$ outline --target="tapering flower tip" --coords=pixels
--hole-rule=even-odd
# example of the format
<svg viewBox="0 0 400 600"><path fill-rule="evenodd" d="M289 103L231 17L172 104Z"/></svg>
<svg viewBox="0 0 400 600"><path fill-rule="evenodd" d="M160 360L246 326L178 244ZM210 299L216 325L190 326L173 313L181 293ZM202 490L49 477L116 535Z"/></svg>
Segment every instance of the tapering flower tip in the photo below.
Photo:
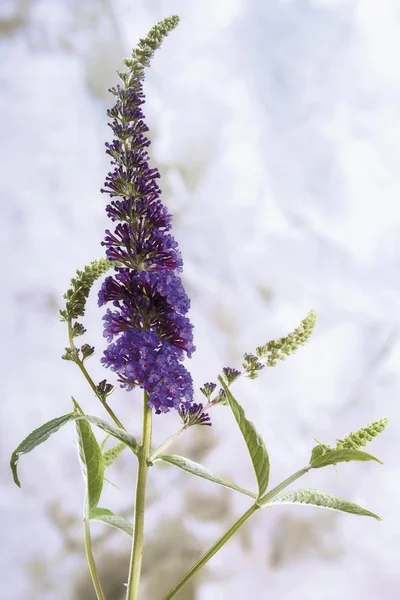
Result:
<svg viewBox="0 0 400 600"><path fill-rule="evenodd" d="M136 78L140 80L144 78L144 69L149 66L154 53L161 45L164 39L172 30L176 28L180 20L179 15L172 15L157 23L149 32L145 38L139 40L138 47L132 51L132 57L124 59L125 64ZM129 75L123 73L119 75L124 82Z"/></svg>
<svg viewBox="0 0 400 600"><path fill-rule="evenodd" d="M385 430L388 424L388 418L383 418L353 432L349 434L342 439L338 439L336 445L336 449L352 449L356 450L366 445Z"/></svg>
<svg viewBox="0 0 400 600"><path fill-rule="evenodd" d="M228 367L224 367L226 368L223 368L223 374L228 385L232 384L241 374L242 373L238 370L233 368Z"/></svg>
<svg viewBox="0 0 400 600"><path fill-rule="evenodd" d="M315 311L311 310L305 319L303 319L298 327L292 332L286 336L269 342L265 346L261 346L256 349L256 353L258 357L264 360L266 359L266 364L269 366L275 366L277 360L283 360L289 355L294 353L298 348L306 343L310 337L315 327L317 315Z"/></svg>
<svg viewBox="0 0 400 600"><path fill-rule="evenodd" d="M60 311L61 320L65 321L74 320L81 316L84 316L86 304L91 288L95 281L108 270L112 267L110 263L107 259L99 259L92 262L81 270L77 270L76 275L71 281L71 288L62 296L66 300L65 309ZM76 335L81 335L84 331L83 326L78 325L76 329Z"/></svg>
<svg viewBox="0 0 400 600"><path fill-rule="evenodd" d="M199 403L195 403L193 404L181 404L178 410L180 416L185 427L188 427L196 425L205 426L212 426L211 420L209 414L204 412L204 408L203 404Z"/></svg>
<svg viewBox="0 0 400 600"><path fill-rule="evenodd" d="M212 383L208 382L210 383L205 383L200 389L201 393L205 396L208 402L210 402L210 398L212 394L216 388L217 387L215 383Z"/></svg>
<svg viewBox="0 0 400 600"><path fill-rule="evenodd" d="M265 367L256 356L252 354L246 353L244 356L243 368L247 377L254 379L258 376L259 371Z"/></svg>

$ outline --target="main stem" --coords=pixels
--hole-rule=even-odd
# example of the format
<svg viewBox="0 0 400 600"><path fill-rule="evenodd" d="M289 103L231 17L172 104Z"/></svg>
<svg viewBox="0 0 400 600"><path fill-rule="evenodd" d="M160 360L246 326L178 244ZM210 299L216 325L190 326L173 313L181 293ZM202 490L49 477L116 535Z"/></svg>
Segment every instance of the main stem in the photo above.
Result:
<svg viewBox="0 0 400 600"><path fill-rule="evenodd" d="M165 596L163 600L170 600L184 587L191 577L205 565L221 548L229 539L244 523L248 519L261 507L254 503L232 526L198 561L186 574L172 590Z"/></svg>
<svg viewBox="0 0 400 600"><path fill-rule="evenodd" d="M145 391L144 396L143 429L142 444L138 456L139 463L136 494L134 528L134 532L129 572L126 600L138 600L139 586L143 553L144 533L145 503L147 474L148 470L148 459L150 455L151 445L152 421L152 411L148 404L148 396Z"/></svg>
<svg viewBox="0 0 400 600"><path fill-rule="evenodd" d="M86 555L90 573L93 584L96 594L97 600L105 600L102 590L101 585L99 580L96 566L92 550L91 542L91 538L88 518L85 515L84 522L84 535Z"/></svg>

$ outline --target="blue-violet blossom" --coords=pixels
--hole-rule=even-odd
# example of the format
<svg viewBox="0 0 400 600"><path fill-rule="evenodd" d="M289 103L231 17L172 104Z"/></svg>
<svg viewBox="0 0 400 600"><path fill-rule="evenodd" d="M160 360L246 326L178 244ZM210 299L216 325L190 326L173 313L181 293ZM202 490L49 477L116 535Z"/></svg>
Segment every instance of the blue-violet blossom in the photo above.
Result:
<svg viewBox="0 0 400 600"><path fill-rule="evenodd" d="M193 382L190 374L181 363L186 353L190 357L195 348L193 344L192 326L186 315L191 304L178 274L182 269L182 261L177 242L169 232L171 228L171 216L160 200L161 192L156 180L160 177L158 170L150 167L147 149L150 143L145 134L148 130L141 107L145 100L140 79L132 73L125 81L125 87L118 86L109 90L116 98L116 105L106 113L111 119L110 126L114 134L114 140L106 145L114 169L107 176L103 193L108 193L112 200L106 208L107 215L115 225L113 231L107 230L103 244L108 259L115 262L114 274L106 278L99 293L99 306L112 302L113 309L108 309L104 319L104 335L109 343L101 362L117 373L122 387L129 390L138 385L148 393L149 404L157 413L166 412L183 404L188 408L193 399Z"/></svg>

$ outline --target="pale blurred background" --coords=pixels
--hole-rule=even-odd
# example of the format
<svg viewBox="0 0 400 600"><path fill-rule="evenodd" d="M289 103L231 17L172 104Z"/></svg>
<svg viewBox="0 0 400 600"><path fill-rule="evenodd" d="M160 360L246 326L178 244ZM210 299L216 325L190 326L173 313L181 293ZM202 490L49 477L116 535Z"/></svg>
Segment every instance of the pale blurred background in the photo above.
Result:
<svg viewBox="0 0 400 600"><path fill-rule="evenodd" d="M83 491L72 424L20 462L22 491L13 485L7 461L12 450L33 427L70 410L72 393L88 412L103 414L75 366L60 359L67 336L57 312L74 271L102 253L100 243L106 226L105 197L98 193L109 167L103 143L111 137L104 112L113 102L106 89L117 82L115 72L134 44L156 21L177 12L183 20L158 53L147 76L145 108L153 139L152 156L161 170L164 199L175 216L175 232L185 260L184 280L191 297L197 351L189 364L197 386L214 379L223 365L240 367L242 353L293 329L312 307L320 317L310 345L256 380L239 382L233 390L267 441L272 463L271 481L274 485L307 462L314 437L329 444L355 428L386 415L391 428L369 448L386 464L354 464L308 474L296 487L319 487L357 502L382 516L384 522L305 507L281 507L258 513L177 598L181 600L267 599L288 600L396 600L400 584L399 460L400 258L400 4L395 0L202 0L0 0L0 189L2 236L1 453L1 600L94 600L84 557L81 522ZM158 600L249 504L248 499L170 468L157 466L151 471L143 599ZM173 449L248 487L253 485L253 473L242 441L228 408L213 412L214 427L192 429ZM92 528L100 572L108 600L123 600L129 537L96 523ZM101 504L131 518L135 461L127 452L107 474L118 489L106 483ZM98 365L103 346L101 315L93 294L86 323L97 352L88 365L97 380L107 376ZM117 391L112 404L133 433L139 433L139 394ZM179 427L176 414L155 418L155 442L160 442Z"/></svg>

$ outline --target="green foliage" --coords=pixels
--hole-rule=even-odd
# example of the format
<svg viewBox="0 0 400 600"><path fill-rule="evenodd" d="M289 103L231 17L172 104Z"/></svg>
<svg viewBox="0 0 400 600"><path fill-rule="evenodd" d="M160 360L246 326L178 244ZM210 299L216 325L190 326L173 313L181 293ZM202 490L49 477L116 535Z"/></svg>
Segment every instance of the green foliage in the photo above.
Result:
<svg viewBox="0 0 400 600"><path fill-rule="evenodd" d="M266 361L267 366L274 366L278 360L285 360L287 356L294 353L298 348L306 343L310 337L314 329L317 316L314 310L309 312L306 318L302 320L299 326L292 332L286 336L269 342L266 345L258 347L256 350L257 357L263 361Z"/></svg>
<svg viewBox="0 0 400 600"><path fill-rule="evenodd" d="M21 487L17 472L18 461L21 455L28 453L48 439L52 434L56 432L64 425L76 417L75 413L72 412L49 421L33 431L23 440L12 454L10 464L13 475L14 482L20 487Z"/></svg>
<svg viewBox="0 0 400 600"><path fill-rule="evenodd" d="M90 512L90 520L92 520L104 523L108 525L126 533L131 536L133 535L133 527L131 523L125 519L121 517L117 516L111 511L107 509L97 507Z"/></svg>
<svg viewBox="0 0 400 600"><path fill-rule="evenodd" d="M51 435L59 430L64 425L70 421L87 421L92 423L127 446L136 454L139 452L139 446L136 440L131 434L108 423L100 418L83 414L78 404L74 401L76 409L75 411L54 419L44 424L30 433L19 445L12 454L10 462L10 466L12 471L14 482L21 487L17 471L18 463L20 456L28 453L48 439Z"/></svg>
<svg viewBox="0 0 400 600"><path fill-rule="evenodd" d="M160 48L164 39L178 24L180 19L177 15L173 15L156 24L148 33L146 37L139 40L138 47L132 50L131 58L124 59L124 62L130 71L130 73L118 73L121 79L127 87L135 87L135 79L143 80L145 68L150 66L150 62L156 50Z"/></svg>
<svg viewBox="0 0 400 600"><path fill-rule="evenodd" d="M365 427L359 429L355 432L350 433L342 439L338 439L336 443L336 449L349 449L356 450L366 445L385 430L388 424L388 418L383 418L374 422L373 422Z"/></svg>
<svg viewBox="0 0 400 600"><path fill-rule="evenodd" d="M349 513L357 515L373 517L378 520L381 520L379 516L349 501L328 493L313 489L299 489L283 493L276 496L269 504L306 504Z"/></svg>
<svg viewBox="0 0 400 600"><path fill-rule="evenodd" d="M255 473L258 485L258 492L257 499L261 497L268 487L270 466L268 453L264 442L252 423L248 421L242 408L229 390L222 377L218 377L219 380L225 391L228 402L247 446L251 459Z"/></svg>
<svg viewBox="0 0 400 600"><path fill-rule="evenodd" d="M115 426L110 424L102 419L94 416L86 415L80 415L75 418L78 420L84 419L95 425L104 431L117 439L122 442L132 450L136 455L139 451L139 446L135 438L130 434L126 431Z"/></svg>
<svg viewBox="0 0 400 600"><path fill-rule="evenodd" d="M323 453L310 461L310 468L321 468L330 465L334 465L341 462L360 461L375 461L382 464L380 460L370 454L356 450L339 449L339 450L334 449L326 453Z"/></svg>
<svg viewBox="0 0 400 600"><path fill-rule="evenodd" d="M96 508L100 498L103 486L104 478L105 465L102 452L95 436L88 421L83 419L76 419L76 426L79 454L82 472L86 483L86 515L88 515Z"/></svg>
<svg viewBox="0 0 400 600"><path fill-rule="evenodd" d="M120 443L116 445L104 452L103 451L103 456L106 468L107 467L108 467L115 462L115 461L122 452L127 446L126 446L125 442L120 442Z"/></svg>
<svg viewBox="0 0 400 600"><path fill-rule="evenodd" d="M194 475L213 482L217 484L236 491L256 499L255 494L243 488L228 480L215 475L204 466L187 458L177 455L159 455L156 460L161 460Z"/></svg>
<svg viewBox="0 0 400 600"><path fill-rule="evenodd" d="M92 262L81 270L77 270L76 277L71 279L71 288L62 296L66 300L65 309L60 311L61 320L68 322L84 315L86 303L90 290L94 282L108 270L112 267L111 263L106 259L99 259ZM85 331L82 325L78 323L73 326L73 337L83 334Z"/></svg>

